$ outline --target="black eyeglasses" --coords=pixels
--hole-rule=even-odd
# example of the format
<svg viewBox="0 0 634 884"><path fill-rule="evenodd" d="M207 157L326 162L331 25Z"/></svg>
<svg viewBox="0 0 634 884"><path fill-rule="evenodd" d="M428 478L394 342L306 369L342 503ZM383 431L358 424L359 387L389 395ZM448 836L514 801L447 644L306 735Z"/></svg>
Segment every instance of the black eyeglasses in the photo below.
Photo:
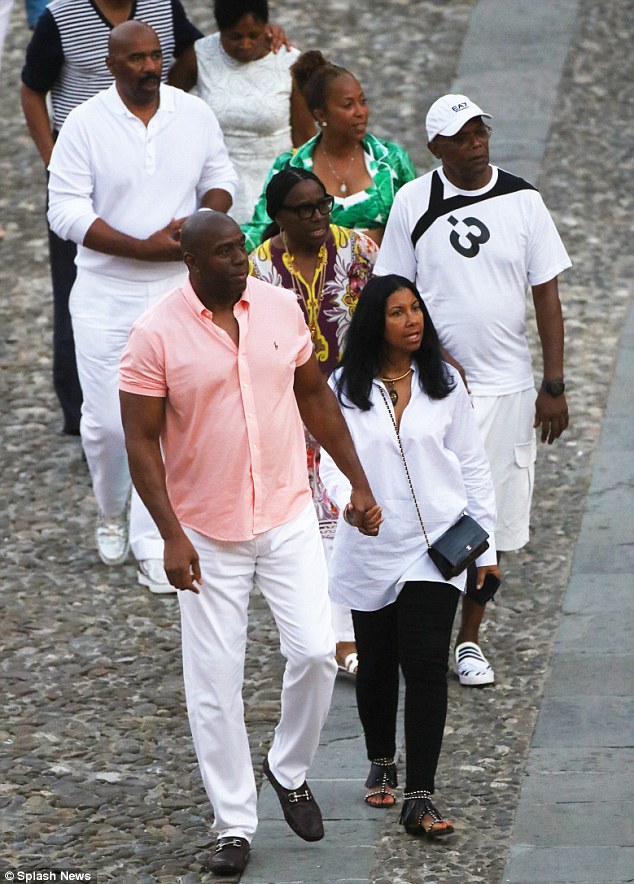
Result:
<svg viewBox="0 0 634 884"><path fill-rule="evenodd" d="M315 212L319 212L322 216L326 216L332 211L334 204L334 196L327 195L316 203L304 203L293 206L287 205L283 205L280 207L292 212L297 215L300 220L308 220L314 217Z"/></svg>

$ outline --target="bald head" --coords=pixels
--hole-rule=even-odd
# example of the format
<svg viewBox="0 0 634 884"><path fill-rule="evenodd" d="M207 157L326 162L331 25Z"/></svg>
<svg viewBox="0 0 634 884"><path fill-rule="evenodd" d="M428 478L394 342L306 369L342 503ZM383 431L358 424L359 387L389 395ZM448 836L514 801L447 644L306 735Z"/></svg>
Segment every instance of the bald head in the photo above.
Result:
<svg viewBox="0 0 634 884"><path fill-rule="evenodd" d="M138 40L144 38L153 37L160 48L160 44L158 36L151 26L143 22L136 20L129 20L116 26L111 30L108 41L108 50L109 56L117 54L122 52L127 53L132 45Z"/></svg>
<svg viewBox="0 0 634 884"><path fill-rule="evenodd" d="M224 236L239 233L239 226L226 214L209 209L201 209L187 218L181 228L180 240L183 254L188 253L197 257L209 250L217 239Z"/></svg>
<svg viewBox="0 0 634 884"><path fill-rule="evenodd" d="M221 304L230 305L238 301L246 286L249 264L244 242L244 235L236 222L223 213L204 209L190 216L182 225L180 236L183 259L189 270L191 284L199 298L209 309L216 310Z"/></svg>

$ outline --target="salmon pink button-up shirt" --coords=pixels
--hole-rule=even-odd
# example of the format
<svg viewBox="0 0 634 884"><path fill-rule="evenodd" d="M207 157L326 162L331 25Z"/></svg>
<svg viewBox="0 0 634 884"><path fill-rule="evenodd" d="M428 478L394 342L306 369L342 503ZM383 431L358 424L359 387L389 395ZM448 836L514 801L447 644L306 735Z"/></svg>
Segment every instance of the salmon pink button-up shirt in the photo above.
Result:
<svg viewBox="0 0 634 884"><path fill-rule="evenodd" d="M298 515L310 502L303 429L293 390L295 368L310 359L313 344L294 293L249 277L246 290L233 308L239 327L239 347L234 344L227 333L213 323L212 314L200 302L189 282L166 295L134 324L120 366L120 388L128 393L166 398L165 420L161 436L169 497L179 522L209 537L225 541L245 541Z"/></svg>

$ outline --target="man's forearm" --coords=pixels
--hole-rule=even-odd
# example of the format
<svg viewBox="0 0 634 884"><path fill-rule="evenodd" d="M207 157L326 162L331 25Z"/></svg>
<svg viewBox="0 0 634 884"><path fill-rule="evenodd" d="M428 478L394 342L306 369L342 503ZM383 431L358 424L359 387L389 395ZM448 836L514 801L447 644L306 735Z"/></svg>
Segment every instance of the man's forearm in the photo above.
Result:
<svg viewBox="0 0 634 884"><path fill-rule="evenodd" d="M219 212L225 213L230 209L233 202L231 195L225 190L217 188L212 188L205 193L201 200L201 208L209 208Z"/></svg>
<svg viewBox="0 0 634 884"><path fill-rule="evenodd" d="M561 379L564 375L564 325L556 278L532 289L535 308L537 327L542 349L543 361L543 375L546 380Z"/></svg>
<svg viewBox="0 0 634 884"><path fill-rule="evenodd" d="M102 219L97 217L88 230L83 241L83 245L95 251L123 258L130 258L143 261L180 261L182 257L178 236L181 225L175 221L145 239L137 239L113 228Z"/></svg>
<svg viewBox="0 0 634 884"><path fill-rule="evenodd" d="M317 441L330 455L339 469L349 480L353 489L370 491L369 483L354 447L353 441L336 399L329 387L325 387L326 394L322 393L312 396L300 405L300 413L304 424Z"/></svg>
<svg viewBox="0 0 634 884"><path fill-rule="evenodd" d="M165 481L165 471L159 444L149 440L130 438L128 434L126 438L126 445L131 478L138 493L153 519L163 540L168 540L183 533L182 529L170 502Z"/></svg>
<svg viewBox="0 0 634 884"><path fill-rule="evenodd" d="M198 593L201 582L200 564L198 554L188 539L173 509L168 495L160 443L160 436L164 418L165 399L139 395L120 391L121 413L131 477L141 499L150 513L164 541L164 567L170 583L178 589L186 589Z"/></svg>
<svg viewBox="0 0 634 884"><path fill-rule="evenodd" d="M336 396L324 380L314 356L310 355L308 360L295 370L294 393L301 416L308 430L330 455L340 471L346 476L351 485L350 504L348 511L350 523L363 533L373 536L377 534L382 520L381 511L374 498L366 476L357 454L347 425L343 417Z"/></svg>
<svg viewBox="0 0 634 884"><path fill-rule="evenodd" d="M171 66L168 73L168 84L188 92L196 85L198 73L197 68L197 59L193 44L183 51L175 60Z"/></svg>
<svg viewBox="0 0 634 884"><path fill-rule="evenodd" d="M46 103L46 96L37 92L22 84L21 89L21 102L28 129L46 168L49 164L54 144L50 120Z"/></svg>

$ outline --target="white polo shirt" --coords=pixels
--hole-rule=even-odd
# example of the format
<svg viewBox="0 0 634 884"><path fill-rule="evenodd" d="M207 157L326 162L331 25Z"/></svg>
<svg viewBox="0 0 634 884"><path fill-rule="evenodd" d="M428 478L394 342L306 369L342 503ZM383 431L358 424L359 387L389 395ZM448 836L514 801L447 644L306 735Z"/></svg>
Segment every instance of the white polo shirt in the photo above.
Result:
<svg viewBox="0 0 634 884"><path fill-rule="evenodd" d="M237 176L228 156L217 118L202 100L170 86L161 85L159 108L147 126L126 108L114 84L72 111L63 126L54 148L50 165L48 218L51 228L62 238L78 242L77 267L107 276L134 281L154 281L173 276L181 262L147 262L104 254L82 246L86 232L98 217L117 230L136 238L144 239L170 222L190 215L199 206L202 196L213 187L225 190L233 197Z"/></svg>
<svg viewBox="0 0 634 884"><path fill-rule="evenodd" d="M492 165L492 178L484 188L473 191L460 190L450 183L441 168L403 186L395 198L374 270L377 275L396 273L415 282L427 306L443 346L464 366L472 393L476 395L505 395L533 387L534 383L526 330L526 288L551 280L572 264L538 190L523 180Z"/></svg>

